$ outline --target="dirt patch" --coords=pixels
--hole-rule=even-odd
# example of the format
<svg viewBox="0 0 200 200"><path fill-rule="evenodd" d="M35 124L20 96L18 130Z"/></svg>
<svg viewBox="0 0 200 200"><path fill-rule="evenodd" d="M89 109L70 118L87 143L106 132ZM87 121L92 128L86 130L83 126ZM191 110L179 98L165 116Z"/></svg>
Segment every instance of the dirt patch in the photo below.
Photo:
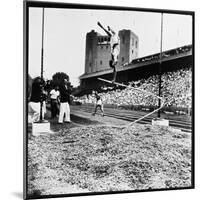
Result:
<svg viewBox="0 0 200 200"><path fill-rule="evenodd" d="M156 189L161 188L187 187L191 186L191 140L190 135L186 134L176 133L167 128L136 124L128 129L119 128L103 125L92 125L59 129L57 133L50 135L34 137L30 137L28 145L28 193L30 196L39 195L62 194L72 193L113 191L130 190Z"/></svg>

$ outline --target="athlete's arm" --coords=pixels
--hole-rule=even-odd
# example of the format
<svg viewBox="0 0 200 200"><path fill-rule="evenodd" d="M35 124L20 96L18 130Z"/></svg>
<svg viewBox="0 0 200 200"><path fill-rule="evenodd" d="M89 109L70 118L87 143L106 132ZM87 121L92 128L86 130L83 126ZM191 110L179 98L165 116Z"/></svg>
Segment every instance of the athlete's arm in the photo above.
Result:
<svg viewBox="0 0 200 200"><path fill-rule="evenodd" d="M110 32L104 28L100 22L97 23L99 26L100 27L106 32L109 37L111 37L112 36Z"/></svg>

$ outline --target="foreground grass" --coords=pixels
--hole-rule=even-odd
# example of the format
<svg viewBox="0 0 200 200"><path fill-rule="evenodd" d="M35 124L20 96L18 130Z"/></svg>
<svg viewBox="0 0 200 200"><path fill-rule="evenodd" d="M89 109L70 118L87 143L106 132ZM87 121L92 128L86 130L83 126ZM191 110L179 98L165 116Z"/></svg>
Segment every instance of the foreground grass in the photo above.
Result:
<svg viewBox="0 0 200 200"><path fill-rule="evenodd" d="M34 137L30 137L28 145L28 191L29 195L42 195L75 193L90 192L105 192L110 191L133 190L185 187L191 186L191 139L190 135L174 131L167 128L136 124L125 131L122 128L110 127L102 125L96 126L77 127L68 129L64 128L57 133L52 135Z"/></svg>

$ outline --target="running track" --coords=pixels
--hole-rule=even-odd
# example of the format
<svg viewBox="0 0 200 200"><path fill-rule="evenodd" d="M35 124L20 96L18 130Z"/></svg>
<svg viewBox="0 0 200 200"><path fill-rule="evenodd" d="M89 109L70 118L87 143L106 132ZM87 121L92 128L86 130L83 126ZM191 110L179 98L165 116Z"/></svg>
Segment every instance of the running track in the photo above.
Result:
<svg viewBox="0 0 200 200"><path fill-rule="evenodd" d="M128 121L132 122L148 113L146 112L138 111L126 110L110 108L104 108L105 117L106 116L111 117ZM162 117L169 120L169 126L180 129L185 132L187 132L191 133L192 131L192 125L191 120L188 116L184 115L161 114L161 118ZM80 110L85 112L92 113L94 109L94 105L78 105L74 106L71 106L72 110ZM145 124L151 124L152 119L157 117L157 114L152 114L152 115L147 117L138 122L138 123Z"/></svg>

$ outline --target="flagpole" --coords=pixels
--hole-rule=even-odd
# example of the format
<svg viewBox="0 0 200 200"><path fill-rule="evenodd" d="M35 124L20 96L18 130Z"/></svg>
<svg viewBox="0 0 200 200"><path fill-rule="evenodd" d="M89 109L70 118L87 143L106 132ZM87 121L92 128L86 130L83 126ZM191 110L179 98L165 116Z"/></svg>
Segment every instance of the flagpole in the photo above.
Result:
<svg viewBox="0 0 200 200"><path fill-rule="evenodd" d="M43 86L43 55L44 49L43 51L44 39L44 8L42 8L42 40L41 55L41 93L40 108L40 121L44 120L43 119L42 113L43 101L42 97L43 89L44 89Z"/></svg>
<svg viewBox="0 0 200 200"><path fill-rule="evenodd" d="M160 51L159 66L159 76L158 74L159 78L159 92L158 96L161 97L161 92L162 76L162 51L163 35L163 13L161 13L161 34L160 47ZM161 100L159 97L158 103L158 107L162 106L161 105ZM158 111L158 118L160 118L160 113L161 113L159 109Z"/></svg>

